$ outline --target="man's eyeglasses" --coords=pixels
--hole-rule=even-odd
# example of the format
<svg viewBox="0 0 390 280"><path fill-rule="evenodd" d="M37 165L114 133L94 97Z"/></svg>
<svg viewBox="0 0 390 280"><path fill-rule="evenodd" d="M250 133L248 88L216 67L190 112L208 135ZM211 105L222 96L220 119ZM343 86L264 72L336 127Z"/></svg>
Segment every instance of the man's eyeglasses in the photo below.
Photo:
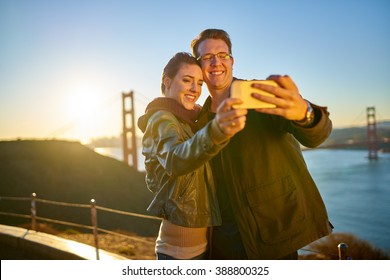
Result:
<svg viewBox="0 0 390 280"><path fill-rule="evenodd" d="M199 61L210 61L214 58L217 57L221 60L227 60L231 58L231 55L225 52L220 52L216 54L211 54L209 53L202 56L200 56L196 59Z"/></svg>

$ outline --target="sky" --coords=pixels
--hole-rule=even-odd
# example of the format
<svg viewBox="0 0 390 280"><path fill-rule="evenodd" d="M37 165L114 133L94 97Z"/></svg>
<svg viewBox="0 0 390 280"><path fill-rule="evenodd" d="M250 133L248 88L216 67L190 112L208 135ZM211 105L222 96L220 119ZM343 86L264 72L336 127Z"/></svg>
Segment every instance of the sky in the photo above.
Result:
<svg viewBox="0 0 390 280"><path fill-rule="evenodd" d="M366 107L375 106L377 120L390 120L390 1L384 0L317 1L313 0L245 1L186 1L76 0L58 1L0 0L0 140L27 139L70 139L86 143L92 138L120 136L122 128L122 93L133 91L135 100L134 110L137 118L143 113L147 104L154 98L161 96L160 87L162 70L170 58L178 51L191 52L190 43L205 28L217 28L226 30L230 35L233 44L234 76L244 79L264 79L273 74L290 75L297 85L302 96L315 104L327 106L335 128L339 128L366 124ZM198 100L201 105L208 95L207 87L203 86L202 97Z"/></svg>

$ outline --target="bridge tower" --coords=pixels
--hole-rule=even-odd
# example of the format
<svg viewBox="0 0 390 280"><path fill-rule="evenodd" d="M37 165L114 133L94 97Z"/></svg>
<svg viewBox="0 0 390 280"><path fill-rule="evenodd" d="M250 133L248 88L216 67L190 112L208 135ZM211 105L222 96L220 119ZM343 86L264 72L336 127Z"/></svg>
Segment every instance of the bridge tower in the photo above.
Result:
<svg viewBox="0 0 390 280"><path fill-rule="evenodd" d="M123 126L122 135L123 157L123 161L129 165L129 157L131 154L132 160L132 166L136 169L138 169L137 152L136 136L135 132L136 128L135 118L134 101L134 94L132 90L128 93L122 93L122 112ZM130 137L130 141L129 140L128 136ZM131 143L129 147L129 142Z"/></svg>
<svg viewBox="0 0 390 280"><path fill-rule="evenodd" d="M378 158L378 152L377 154L378 149L377 147L378 139L376 125L376 118L375 107L367 107L367 140L368 154L368 158L371 159L377 160Z"/></svg>

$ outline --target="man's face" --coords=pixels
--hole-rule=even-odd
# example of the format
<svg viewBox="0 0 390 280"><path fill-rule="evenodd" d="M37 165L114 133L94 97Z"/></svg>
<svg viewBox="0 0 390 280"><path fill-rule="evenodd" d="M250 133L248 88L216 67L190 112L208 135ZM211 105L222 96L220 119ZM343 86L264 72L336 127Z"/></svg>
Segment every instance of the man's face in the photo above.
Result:
<svg viewBox="0 0 390 280"><path fill-rule="evenodd" d="M210 54L212 55L207 57L211 59L204 60L200 59L201 63L203 75L203 78L206 83L211 94L216 91L223 91L229 89L232 81L233 76L232 72L232 68L234 61L233 57L228 56L224 58L217 56L218 53L222 53L229 54L229 49L227 45L223 40L217 39L207 39L199 44L198 51L201 57L203 57L206 55Z"/></svg>

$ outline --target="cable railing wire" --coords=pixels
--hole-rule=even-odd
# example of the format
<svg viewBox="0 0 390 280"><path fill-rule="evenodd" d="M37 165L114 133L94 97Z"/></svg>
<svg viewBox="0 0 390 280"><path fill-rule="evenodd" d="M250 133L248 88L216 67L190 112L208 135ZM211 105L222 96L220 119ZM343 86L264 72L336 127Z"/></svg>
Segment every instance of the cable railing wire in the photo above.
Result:
<svg viewBox="0 0 390 280"><path fill-rule="evenodd" d="M152 216L145 215L134 213L118 210L113 209L100 206L96 206L96 209L108 212L114 213L121 214L129 216L137 217L141 218L157 220L161 220L160 218Z"/></svg>
<svg viewBox="0 0 390 280"><path fill-rule="evenodd" d="M86 208L90 208L92 206L85 204L70 203L64 202L54 201L48 200L37 198L36 197L36 201L39 202L48 204L57 205L72 207Z"/></svg>
<svg viewBox="0 0 390 280"><path fill-rule="evenodd" d="M304 251L306 252L318 254L330 256L334 257L338 257L340 256L331 252L319 251L311 249L305 248L305 247L301 249L300 250L300 251Z"/></svg>

